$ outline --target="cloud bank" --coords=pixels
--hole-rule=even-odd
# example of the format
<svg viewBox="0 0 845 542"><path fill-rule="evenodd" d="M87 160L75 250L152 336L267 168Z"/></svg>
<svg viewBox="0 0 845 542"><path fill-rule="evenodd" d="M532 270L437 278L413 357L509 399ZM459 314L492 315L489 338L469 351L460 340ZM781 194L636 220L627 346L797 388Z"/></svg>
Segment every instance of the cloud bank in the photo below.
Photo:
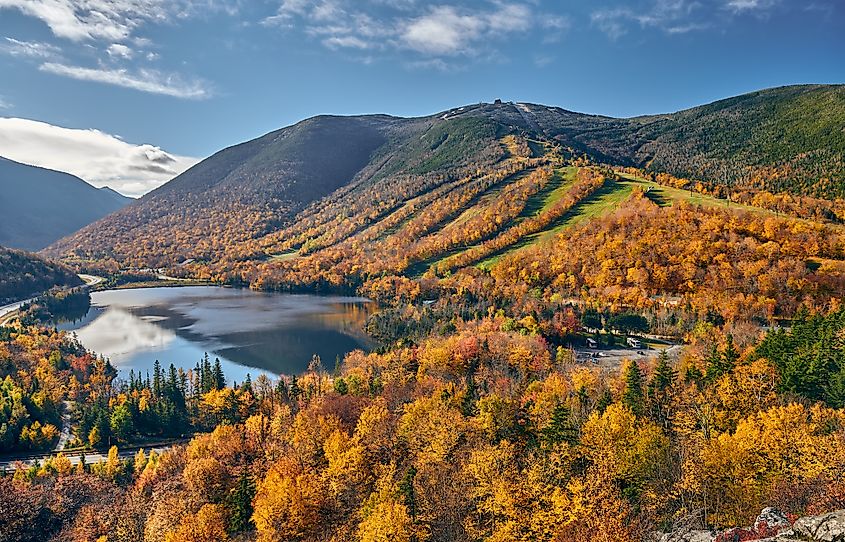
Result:
<svg viewBox="0 0 845 542"><path fill-rule="evenodd" d="M171 154L156 146L145 144L137 145L128 143L116 136L96 130L70 129L32 120L17 118L0 118L0 156L23 163L70 173L83 179L97 187L108 186L126 195L137 197L159 186L197 163L200 159Z"/></svg>

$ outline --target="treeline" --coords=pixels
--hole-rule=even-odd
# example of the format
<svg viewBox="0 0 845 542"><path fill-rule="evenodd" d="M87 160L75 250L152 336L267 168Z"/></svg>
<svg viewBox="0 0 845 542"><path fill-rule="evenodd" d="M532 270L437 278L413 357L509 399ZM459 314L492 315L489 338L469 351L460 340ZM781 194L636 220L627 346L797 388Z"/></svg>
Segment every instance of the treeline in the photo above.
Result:
<svg viewBox="0 0 845 542"><path fill-rule="evenodd" d="M813 401L813 386L790 382L791 369L763 356L781 332L772 332L761 341L749 332L734 336L711 324L699 324L680 360L663 355L649 362L629 362L612 372L575 364L566 349L552 348L540 332L529 325L497 317L457 323L453 331L381 353L347 355L339 374L328 375L315 364L300 378L276 385L265 378L222 390L215 365L202 361L198 375L184 378L167 370L149 379L133 375L124 392L160 401L180 403L181 388L197 389L214 431L161 456L139 453L133 460L118 460L115 451L104 464L88 469L73 468L62 458L0 480L0 504L7 509L25 501L16 514L0 516L2 531L21 540L91 540L104 535L110 541L314 540L374 542L388 540L579 540L638 541L657 529L668 529L679 516L698 528L749 524L761 507L773 505L791 514L820 513L845 506L845 411ZM807 316L807 325L842 330L842 313ZM779 350L786 359L805 348L800 340Z"/></svg>
<svg viewBox="0 0 845 542"><path fill-rule="evenodd" d="M97 382L105 376L106 364L85 351L77 342L65 334L34 326L23 329L16 327L0 328L0 452L51 449L58 437L62 422L63 402L70 399L83 401L93 392Z"/></svg>
<svg viewBox="0 0 845 542"><path fill-rule="evenodd" d="M28 298L54 288L82 285L82 281L68 268L60 264L49 262L33 254L0 247L0 305Z"/></svg>
<svg viewBox="0 0 845 542"><path fill-rule="evenodd" d="M19 314L19 319L24 326L46 324L50 323L54 324L61 320L70 321L83 318L90 308L90 294L86 288L73 288L52 291L41 295L20 307Z"/></svg>
<svg viewBox="0 0 845 542"><path fill-rule="evenodd" d="M615 212L595 219L546 244L539 244L505 257L492 271L494 293L500 299L520 301L528 306L575 298L587 306L608 307L612 310L646 310L667 307L678 314L691 313L703 320L715 311L723 320L754 320L764 323L790 317L802 305L819 310L828 308L845 288L845 275L839 265L843 251L843 238L838 230L817 224L747 212L705 208L678 203L670 207L659 207L638 191ZM539 301L532 301L526 293L534 291Z"/></svg>

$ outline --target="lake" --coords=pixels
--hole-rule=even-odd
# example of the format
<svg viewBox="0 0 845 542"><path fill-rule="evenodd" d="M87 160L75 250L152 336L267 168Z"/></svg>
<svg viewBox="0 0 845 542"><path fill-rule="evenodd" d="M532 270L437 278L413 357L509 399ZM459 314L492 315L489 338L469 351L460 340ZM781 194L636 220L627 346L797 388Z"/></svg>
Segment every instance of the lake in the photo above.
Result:
<svg viewBox="0 0 845 542"><path fill-rule="evenodd" d="M367 350L373 345L363 331L367 317L374 309L374 304L364 298L255 292L251 290L201 286L100 291L91 294L91 307L83 319L60 325L60 329L75 332L84 347L108 358L126 377L130 369L144 373L151 370L156 359L166 368L170 363L191 370L207 351L212 360L219 358L229 383L243 380L248 372L253 378L262 372L272 377L282 374L299 374L305 371L313 355L319 355L326 369L331 370L346 353L356 349Z"/></svg>

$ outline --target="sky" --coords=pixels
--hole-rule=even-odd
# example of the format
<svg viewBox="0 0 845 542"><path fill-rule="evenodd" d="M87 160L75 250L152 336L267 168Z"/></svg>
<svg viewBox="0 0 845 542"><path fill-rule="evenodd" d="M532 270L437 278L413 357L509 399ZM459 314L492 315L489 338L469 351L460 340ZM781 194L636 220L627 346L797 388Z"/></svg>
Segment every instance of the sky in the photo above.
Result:
<svg viewBox="0 0 845 542"><path fill-rule="evenodd" d="M216 151L317 114L386 113L405 116L427 115L462 105L497 99L540 103L588 113L623 116L668 112L763 88L797 83L845 83L845 2L839 0L447 0L431 2L420 0L0 0L0 157L74 173L97 186L107 185L133 197L145 193Z"/></svg>

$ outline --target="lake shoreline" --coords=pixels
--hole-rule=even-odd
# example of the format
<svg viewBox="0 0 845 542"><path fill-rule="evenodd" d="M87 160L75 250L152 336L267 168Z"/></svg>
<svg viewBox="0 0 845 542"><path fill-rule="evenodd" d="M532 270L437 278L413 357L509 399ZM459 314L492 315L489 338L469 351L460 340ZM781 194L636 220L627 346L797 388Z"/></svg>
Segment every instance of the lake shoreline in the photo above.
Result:
<svg viewBox="0 0 845 542"><path fill-rule="evenodd" d="M105 289L93 292L89 310L81 319L61 325L60 329L77 334L84 347L108 358L121 370L147 371L154 360L189 370L207 353L212 359L219 356L234 380L242 381L248 371L254 377L261 372L274 376L304 373L313 355L319 355L325 367L329 369L353 350L371 351L378 342L365 332L367 319L379 306L365 297L259 291L208 283L173 286L120 288Z"/></svg>

